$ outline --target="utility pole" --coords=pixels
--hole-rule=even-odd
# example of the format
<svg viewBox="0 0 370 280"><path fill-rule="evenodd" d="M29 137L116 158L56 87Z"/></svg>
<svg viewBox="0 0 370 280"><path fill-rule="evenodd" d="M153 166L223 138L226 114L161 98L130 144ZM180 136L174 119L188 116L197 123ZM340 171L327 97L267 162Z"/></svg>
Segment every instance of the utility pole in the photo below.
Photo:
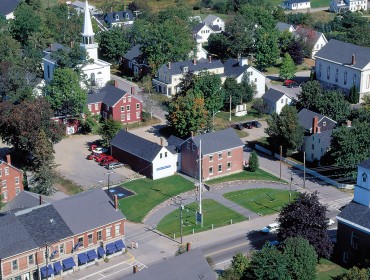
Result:
<svg viewBox="0 0 370 280"><path fill-rule="evenodd" d="M108 194L109 198L110 196L110 175L114 173L113 171L111 171L104 173L105 176L109 176L107 178L108 182L107 180Z"/></svg>
<svg viewBox="0 0 370 280"><path fill-rule="evenodd" d="M231 100L232 101L231 95L230 93L229 100L229 121L231 121L231 116L232 104Z"/></svg>
<svg viewBox="0 0 370 280"><path fill-rule="evenodd" d="M182 203L183 200L181 196L176 196L175 200L174 202L176 206L179 206L180 214L180 241L182 245L183 243L183 211L184 207ZM179 201L176 200L179 199Z"/></svg>
<svg viewBox="0 0 370 280"><path fill-rule="evenodd" d="M201 165L202 167L201 150L201 141L200 139L199 154L199 213L202 214L202 170Z"/></svg>
<svg viewBox="0 0 370 280"><path fill-rule="evenodd" d="M306 154L304 150L304 156L303 160L304 158L303 162L304 160L303 165L303 170L304 168L303 172L304 170L303 174L304 172L303 176L304 174L303 183L303 188L305 188L306 174L306 167L305 169L306 161Z"/></svg>
<svg viewBox="0 0 370 280"><path fill-rule="evenodd" d="M282 178L282 145L280 145L280 181Z"/></svg>

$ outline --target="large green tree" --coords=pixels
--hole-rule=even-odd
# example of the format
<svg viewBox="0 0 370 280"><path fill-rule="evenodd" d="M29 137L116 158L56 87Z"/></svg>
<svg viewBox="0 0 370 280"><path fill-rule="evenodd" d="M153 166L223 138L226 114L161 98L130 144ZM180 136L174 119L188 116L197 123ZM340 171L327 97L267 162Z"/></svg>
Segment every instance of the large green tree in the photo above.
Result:
<svg viewBox="0 0 370 280"><path fill-rule="evenodd" d="M264 70L268 67L276 65L276 61L279 57L280 52L278 48L278 39L276 31L272 30L258 29L256 35L255 52L256 64L260 69Z"/></svg>
<svg viewBox="0 0 370 280"><path fill-rule="evenodd" d="M51 82L46 88L46 98L50 103L53 109L57 115L70 115L74 116L78 114L82 113L86 105L87 95L86 91L81 88L80 84L80 80L78 74L69 68L57 68L54 72L53 80Z"/></svg>
<svg viewBox="0 0 370 280"><path fill-rule="evenodd" d="M102 138L104 145L109 146L111 141L119 131L121 128L122 130L122 123L119 121L108 118L110 119L104 120L99 130L99 134Z"/></svg>
<svg viewBox="0 0 370 280"><path fill-rule="evenodd" d="M219 279L220 280L230 280L243 279L244 275L249 263L247 258L241 253L236 253L232 258L230 267L225 270L221 275Z"/></svg>
<svg viewBox="0 0 370 280"><path fill-rule="evenodd" d="M130 46L130 44L127 39L128 35L126 29L122 28L113 28L105 32L102 32L100 36L99 49L102 56L110 62L116 64L120 63L122 59L122 56L126 53Z"/></svg>
<svg viewBox="0 0 370 280"><path fill-rule="evenodd" d="M279 77L284 80L291 79L293 78L295 74L297 69L294 62L291 57L288 53L286 53L282 61L282 65L280 67L279 73Z"/></svg>

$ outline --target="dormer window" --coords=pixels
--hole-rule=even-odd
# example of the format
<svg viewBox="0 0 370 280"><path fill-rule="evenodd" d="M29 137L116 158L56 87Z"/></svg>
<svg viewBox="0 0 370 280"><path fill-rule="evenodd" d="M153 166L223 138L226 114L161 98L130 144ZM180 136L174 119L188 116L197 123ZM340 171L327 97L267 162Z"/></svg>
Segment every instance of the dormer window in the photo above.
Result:
<svg viewBox="0 0 370 280"><path fill-rule="evenodd" d="M186 66L183 67L183 72L186 73L188 72L188 67Z"/></svg>
<svg viewBox="0 0 370 280"><path fill-rule="evenodd" d="M367 176L364 172L362 175L362 182L365 183L367 182Z"/></svg>
<svg viewBox="0 0 370 280"><path fill-rule="evenodd" d="M114 15L115 20L119 20L119 15L117 14Z"/></svg>

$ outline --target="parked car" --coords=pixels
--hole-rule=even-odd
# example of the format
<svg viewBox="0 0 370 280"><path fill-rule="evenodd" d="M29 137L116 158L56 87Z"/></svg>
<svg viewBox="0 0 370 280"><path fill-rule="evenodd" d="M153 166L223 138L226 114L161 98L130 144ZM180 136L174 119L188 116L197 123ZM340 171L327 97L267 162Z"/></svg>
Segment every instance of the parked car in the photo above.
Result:
<svg viewBox="0 0 370 280"><path fill-rule="evenodd" d="M231 126L235 129L239 130L243 130L244 127L243 124L239 123L238 124L234 124Z"/></svg>
<svg viewBox="0 0 370 280"><path fill-rule="evenodd" d="M114 158L113 157L105 154L100 155L102 156L96 158L95 161L98 162L99 162L110 159L110 160Z"/></svg>
<svg viewBox="0 0 370 280"><path fill-rule="evenodd" d="M118 162L118 160L114 159L107 159L109 160L104 160L100 162L101 167L102 166L106 166L112 163Z"/></svg>
<svg viewBox="0 0 370 280"><path fill-rule="evenodd" d="M106 148L101 147L97 147L91 151L94 153L99 154L105 153L109 150Z"/></svg>
<svg viewBox="0 0 370 280"><path fill-rule="evenodd" d="M89 148L90 151L92 151L98 147L98 145L96 144L91 144Z"/></svg>
<svg viewBox="0 0 370 280"><path fill-rule="evenodd" d="M253 122L246 122L245 124L244 122L244 127L246 127L248 129L252 129L254 127L252 123Z"/></svg>
<svg viewBox="0 0 370 280"><path fill-rule="evenodd" d="M256 121L252 121L252 125L257 128L260 128L262 125L260 122Z"/></svg>
<svg viewBox="0 0 370 280"><path fill-rule="evenodd" d="M279 228L279 223L273 223L261 229L261 232L264 233L268 234L271 233L275 233Z"/></svg>
<svg viewBox="0 0 370 280"><path fill-rule="evenodd" d="M106 168L110 170L118 168L124 166L124 164L120 162L115 162L111 163L107 165L106 164Z"/></svg>
<svg viewBox="0 0 370 280"><path fill-rule="evenodd" d="M99 155L95 154L91 154L87 156L87 160L95 160L99 157L101 156Z"/></svg>

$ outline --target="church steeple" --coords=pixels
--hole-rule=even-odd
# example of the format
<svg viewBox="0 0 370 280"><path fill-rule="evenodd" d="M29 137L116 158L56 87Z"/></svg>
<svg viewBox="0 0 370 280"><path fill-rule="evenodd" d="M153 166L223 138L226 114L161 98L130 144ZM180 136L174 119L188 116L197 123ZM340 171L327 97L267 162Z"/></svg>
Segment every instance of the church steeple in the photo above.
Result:
<svg viewBox="0 0 370 280"><path fill-rule="evenodd" d="M88 1L86 0L85 2L85 6L84 11L85 9L84 19L84 23L82 33L82 43L86 45L93 44L94 44L94 35L95 35L93 31L92 25L89 8L88 5Z"/></svg>

